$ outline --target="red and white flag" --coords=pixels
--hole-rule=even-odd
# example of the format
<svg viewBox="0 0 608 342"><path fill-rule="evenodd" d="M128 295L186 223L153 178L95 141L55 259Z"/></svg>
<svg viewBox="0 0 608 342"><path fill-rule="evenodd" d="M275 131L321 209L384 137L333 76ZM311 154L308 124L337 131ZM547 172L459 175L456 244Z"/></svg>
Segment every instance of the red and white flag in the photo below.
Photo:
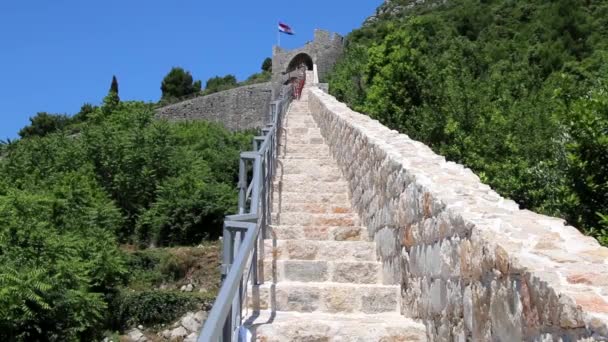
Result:
<svg viewBox="0 0 608 342"><path fill-rule="evenodd" d="M281 32L289 35L293 35L295 34L291 27L286 24L279 22L278 26L279 32Z"/></svg>

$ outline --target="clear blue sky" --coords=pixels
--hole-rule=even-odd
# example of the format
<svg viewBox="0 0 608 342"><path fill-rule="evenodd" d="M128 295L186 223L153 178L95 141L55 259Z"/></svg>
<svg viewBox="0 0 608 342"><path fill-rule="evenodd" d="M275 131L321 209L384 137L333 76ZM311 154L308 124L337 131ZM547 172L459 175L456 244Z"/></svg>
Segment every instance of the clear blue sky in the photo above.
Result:
<svg viewBox="0 0 608 342"><path fill-rule="evenodd" d="M160 82L172 66L180 66L192 72L195 79L205 80L216 75L235 74L240 81L258 71L264 58L270 56L277 39L277 21L282 20L296 30L296 36L281 36L281 46L288 48L297 47L312 39L314 28L322 28L343 34L359 27L366 17L373 14L382 1L324 0L312 0L300 2L272 0L268 1L144 0L0 0L0 139L16 137L18 130L29 123L29 118L39 112L75 114L83 103L99 104L107 92L113 74L118 77L121 99L128 100L158 101L160 94Z"/></svg>

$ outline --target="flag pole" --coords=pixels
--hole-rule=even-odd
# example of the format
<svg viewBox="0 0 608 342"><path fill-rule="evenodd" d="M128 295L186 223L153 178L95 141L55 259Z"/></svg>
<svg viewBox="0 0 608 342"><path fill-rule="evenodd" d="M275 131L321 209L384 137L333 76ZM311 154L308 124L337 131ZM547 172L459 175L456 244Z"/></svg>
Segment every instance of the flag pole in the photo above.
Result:
<svg viewBox="0 0 608 342"><path fill-rule="evenodd" d="M278 46L279 48L280 46L280 32L281 34L280 30L277 29Z"/></svg>

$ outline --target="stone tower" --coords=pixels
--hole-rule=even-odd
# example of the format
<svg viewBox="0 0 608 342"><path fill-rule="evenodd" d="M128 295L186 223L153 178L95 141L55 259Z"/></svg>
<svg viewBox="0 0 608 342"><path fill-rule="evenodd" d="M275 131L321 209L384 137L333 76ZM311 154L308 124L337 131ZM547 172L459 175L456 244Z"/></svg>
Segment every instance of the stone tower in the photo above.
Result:
<svg viewBox="0 0 608 342"><path fill-rule="evenodd" d="M298 66L304 63L310 71L316 68L320 82L324 82L326 74L331 70L338 59L343 54L344 44L344 38L336 33L332 33L326 30L316 29L314 33L314 41L308 42L302 47L291 50L286 50L276 46L273 47L272 63L273 69L272 81L274 88L275 98L283 84L289 83L290 78L290 73L297 69Z"/></svg>

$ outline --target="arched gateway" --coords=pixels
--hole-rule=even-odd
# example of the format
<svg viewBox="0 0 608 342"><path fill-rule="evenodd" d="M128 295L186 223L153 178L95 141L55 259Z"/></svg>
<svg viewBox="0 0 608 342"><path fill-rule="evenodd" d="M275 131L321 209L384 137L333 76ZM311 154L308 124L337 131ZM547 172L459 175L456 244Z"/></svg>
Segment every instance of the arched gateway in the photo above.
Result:
<svg viewBox="0 0 608 342"><path fill-rule="evenodd" d="M294 73L303 63L309 71L316 70L319 78L318 82L324 82L326 74L331 70L338 59L343 54L344 41L342 36L322 30L318 29L314 31L314 40L305 44L304 46L291 50L285 50L277 45L273 49L272 65L273 74L272 78L274 98L276 98L280 92L282 86L293 81L294 77Z"/></svg>

